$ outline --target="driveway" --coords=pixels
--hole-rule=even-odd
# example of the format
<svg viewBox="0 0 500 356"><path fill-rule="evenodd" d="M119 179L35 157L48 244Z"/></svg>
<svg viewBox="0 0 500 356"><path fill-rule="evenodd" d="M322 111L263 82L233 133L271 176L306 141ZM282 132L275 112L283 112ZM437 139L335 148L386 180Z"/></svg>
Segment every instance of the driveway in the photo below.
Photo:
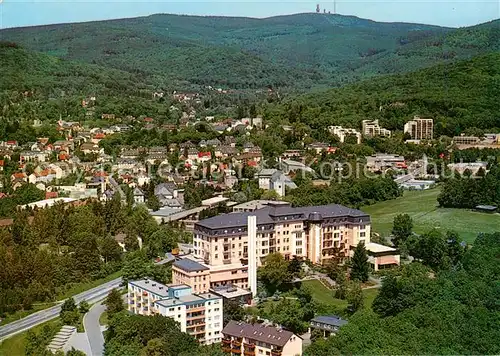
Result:
<svg viewBox="0 0 500 356"><path fill-rule="evenodd" d="M100 324L99 319L102 313L106 310L106 306L101 303L102 302L97 302L90 308L89 312L84 315L83 322L92 353L92 356L102 356L104 352L104 339Z"/></svg>

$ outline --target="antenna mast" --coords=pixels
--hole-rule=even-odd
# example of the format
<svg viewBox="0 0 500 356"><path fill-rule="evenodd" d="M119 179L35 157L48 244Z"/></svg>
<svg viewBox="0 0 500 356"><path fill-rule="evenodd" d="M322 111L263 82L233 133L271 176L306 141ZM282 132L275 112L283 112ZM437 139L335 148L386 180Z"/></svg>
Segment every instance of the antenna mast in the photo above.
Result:
<svg viewBox="0 0 500 356"><path fill-rule="evenodd" d="M334 0L334 12L332 13L336 14L336 0Z"/></svg>

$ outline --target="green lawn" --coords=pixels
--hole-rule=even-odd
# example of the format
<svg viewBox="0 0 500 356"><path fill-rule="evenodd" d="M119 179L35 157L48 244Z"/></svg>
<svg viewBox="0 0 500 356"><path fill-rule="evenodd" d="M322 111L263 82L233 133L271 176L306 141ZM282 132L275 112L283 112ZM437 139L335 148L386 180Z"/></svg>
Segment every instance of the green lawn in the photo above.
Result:
<svg viewBox="0 0 500 356"><path fill-rule="evenodd" d="M0 343L0 356L21 356L25 355L26 337L27 331L23 332L15 335L1 342ZM38 325L31 329L35 333L39 332L45 324L47 324L59 327L62 325L58 317L57 319Z"/></svg>
<svg viewBox="0 0 500 356"><path fill-rule="evenodd" d="M333 297L333 291L327 288L318 280L308 280L302 282L303 285L308 287L312 294L315 301L332 306L341 309L345 309L347 306L347 301L339 299ZM375 298L378 293L378 289L374 288L369 289L363 289L364 301L364 308L370 308Z"/></svg>
<svg viewBox="0 0 500 356"><path fill-rule="evenodd" d="M107 313L106 311L104 312L100 315L99 321L100 325L106 325L108 324L108 320Z"/></svg>
<svg viewBox="0 0 500 356"><path fill-rule="evenodd" d="M76 283L64 289L59 290L57 298L59 300L65 299L93 288L97 287L100 285L115 279L122 275L122 271L120 270L104 278L97 280L84 282L80 283Z"/></svg>
<svg viewBox="0 0 500 356"><path fill-rule="evenodd" d="M440 187L431 190L421 191L406 191L403 197L388 201L382 202L369 206L363 207L361 210L371 215L373 231L379 233L383 236L389 236L392 228L393 219L396 215L404 213L408 214L412 217L414 224L414 231L417 233L423 233L433 228L437 228L444 231L449 230L456 230L464 240L470 243L474 241L479 232L489 232L500 231L500 214L494 214L480 213L464 209L438 208L437 199Z"/></svg>

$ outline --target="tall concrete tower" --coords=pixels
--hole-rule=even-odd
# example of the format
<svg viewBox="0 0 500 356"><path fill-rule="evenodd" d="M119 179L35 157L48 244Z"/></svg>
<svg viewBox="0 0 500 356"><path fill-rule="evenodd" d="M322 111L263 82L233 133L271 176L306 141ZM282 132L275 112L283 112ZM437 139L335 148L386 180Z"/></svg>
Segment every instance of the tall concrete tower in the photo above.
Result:
<svg viewBox="0 0 500 356"><path fill-rule="evenodd" d="M257 293L257 230L257 221L256 216L248 216L247 224L248 238L248 281L252 297L255 297Z"/></svg>
<svg viewBox="0 0 500 356"><path fill-rule="evenodd" d="M317 4L316 9L316 13L320 13L320 6L321 5Z"/></svg>

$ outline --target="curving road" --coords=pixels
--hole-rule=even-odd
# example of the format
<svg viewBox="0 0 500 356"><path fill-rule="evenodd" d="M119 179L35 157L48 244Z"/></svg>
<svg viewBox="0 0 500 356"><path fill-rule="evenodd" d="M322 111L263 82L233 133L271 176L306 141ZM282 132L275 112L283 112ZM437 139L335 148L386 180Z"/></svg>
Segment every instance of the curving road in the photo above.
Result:
<svg viewBox="0 0 500 356"><path fill-rule="evenodd" d="M62 300L59 305L34 313L26 317L8 324L0 327L0 341L21 332L40 324L58 317L61 309ZM121 277L81 293L77 295L73 296L77 305L80 301L85 300L91 304L102 300L112 289L120 287L122 281Z"/></svg>
<svg viewBox="0 0 500 356"><path fill-rule="evenodd" d="M103 335L99 321L101 314L106 310L106 306L102 305L102 302L98 302L90 308L89 312L84 315L83 322L84 326L93 356L102 356L104 352L104 339Z"/></svg>

